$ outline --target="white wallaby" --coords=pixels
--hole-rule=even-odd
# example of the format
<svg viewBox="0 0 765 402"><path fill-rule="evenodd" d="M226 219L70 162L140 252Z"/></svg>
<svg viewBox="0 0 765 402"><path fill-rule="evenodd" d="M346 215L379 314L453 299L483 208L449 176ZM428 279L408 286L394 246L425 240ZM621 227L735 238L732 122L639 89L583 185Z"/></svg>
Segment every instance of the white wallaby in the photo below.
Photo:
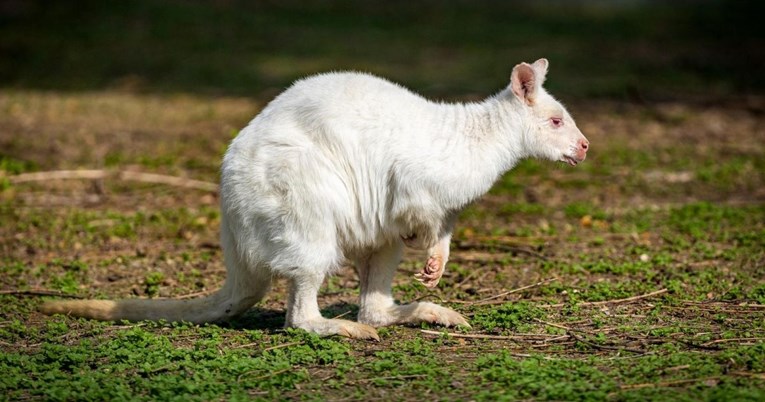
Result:
<svg viewBox="0 0 765 402"><path fill-rule="evenodd" d="M438 283L448 258L449 243L457 215L467 205L485 193L500 176L524 158L537 157L575 165L585 159L588 143L565 108L542 88L549 62L542 58L533 64L521 63L513 68L509 87L480 103L448 104L431 102L389 81L361 73L327 73L300 80L274 100L233 140L223 160L221 183L221 242L228 276L223 288L209 297L189 300L116 300L55 301L42 304L41 311L47 314L61 313L104 320L164 320L200 323L225 320L244 312L266 295L273 277L285 277L290 284L285 325L324 335L337 334L354 338L379 339L375 327L401 323L431 322L447 326L468 324L458 312L432 303L395 304L390 287L404 246L427 250L429 260L417 278L430 288ZM343 266L345 261L353 261L358 272L361 288L358 321L322 318L316 296L325 277Z"/></svg>

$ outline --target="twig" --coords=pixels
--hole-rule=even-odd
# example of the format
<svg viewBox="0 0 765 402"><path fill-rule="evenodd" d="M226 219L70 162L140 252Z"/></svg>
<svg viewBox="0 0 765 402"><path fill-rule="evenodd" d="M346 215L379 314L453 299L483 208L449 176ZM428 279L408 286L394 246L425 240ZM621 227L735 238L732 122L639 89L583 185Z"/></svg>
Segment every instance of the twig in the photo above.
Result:
<svg viewBox="0 0 765 402"><path fill-rule="evenodd" d="M437 301L441 303L450 302L447 300L445 300L439 297L438 294L432 293L426 293L412 300L412 302L415 302L427 299L431 299Z"/></svg>
<svg viewBox="0 0 765 402"><path fill-rule="evenodd" d="M111 325L106 328L106 329L111 330L118 330L127 329L131 328L142 327L146 325L146 323L134 323L136 324L120 325Z"/></svg>
<svg viewBox="0 0 765 402"><path fill-rule="evenodd" d="M517 242L509 244L497 243L495 238L491 242L484 244L464 241L457 243L455 248L460 249L496 249L505 252L509 252L524 253L546 261L547 257L537 252L525 247L533 247L533 244L527 243Z"/></svg>
<svg viewBox="0 0 765 402"><path fill-rule="evenodd" d="M747 307L757 309L765 309L765 305L759 304L746 303L742 303L737 305L737 306L742 307Z"/></svg>
<svg viewBox="0 0 765 402"><path fill-rule="evenodd" d="M587 302L579 303L580 306L597 306L601 305L622 303L648 298L666 293L668 291L667 287L659 290L645 294L621 299L610 300L594 302Z"/></svg>
<svg viewBox="0 0 765 402"><path fill-rule="evenodd" d="M218 192L218 185L214 183L173 176L158 174L127 171L93 170L61 170L59 171L52 171L28 173L24 173L7 177L11 184L41 181L72 179L82 179L95 180L108 178L113 176L123 180L169 185L179 187L199 189L205 191Z"/></svg>
<svg viewBox="0 0 765 402"><path fill-rule="evenodd" d="M549 322L536 318L533 319L533 320L544 324L550 326L566 330L566 331L570 331L573 329L572 328L562 325Z"/></svg>
<svg viewBox="0 0 765 402"><path fill-rule="evenodd" d="M765 373L754 373L738 371L733 371L735 372L731 372L728 374L739 376L749 377L752 378L756 378L761 380L765 380Z"/></svg>
<svg viewBox="0 0 765 402"><path fill-rule="evenodd" d="M477 334L462 334L456 333L442 332L427 330L421 330L422 333L433 335L445 335L451 337L458 338L477 339L500 340L517 340L524 337L512 336L489 335ZM521 353L517 353L509 352L510 356L528 358L535 357L531 354ZM546 360L551 360L553 361L558 359L556 359L544 356L543 359ZM557 337L552 339L558 339ZM546 341L550 339L544 340Z"/></svg>
<svg viewBox="0 0 765 402"><path fill-rule="evenodd" d="M296 341L294 342L290 342L273 346L266 348L261 351L262 352L284 348L299 345L305 342L301 341ZM252 343L251 343L235 346L232 348L237 349L244 348L258 345L262 342L254 342Z"/></svg>
<svg viewBox="0 0 765 402"><path fill-rule="evenodd" d="M351 313L351 310L349 310L333 317L332 319L338 319L347 315Z"/></svg>
<svg viewBox="0 0 765 402"><path fill-rule="evenodd" d="M689 347L695 348L703 350L712 350L716 351L721 350L721 346L712 345L698 344L682 339L677 339L677 341Z"/></svg>
<svg viewBox="0 0 765 402"><path fill-rule="evenodd" d="M532 247L541 245L554 237L550 236L536 236L532 237L526 236L475 236L470 238L479 242L484 242L496 244L529 246ZM468 240L464 243L470 243Z"/></svg>
<svg viewBox="0 0 765 402"><path fill-rule="evenodd" d="M463 286L469 280L473 278L479 271L477 270L473 270L461 281L456 285L453 287L458 288L459 288Z"/></svg>
<svg viewBox="0 0 765 402"><path fill-rule="evenodd" d="M683 301L684 304L688 304L698 306L721 306L740 307L744 307L758 309L765 309L765 305L761 304L746 303L746 302L735 304L737 303L725 302L702 302L692 301L686 300L688 301Z"/></svg>
<svg viewBox="0 0 765 402"><path fill-rule="evenodd" d="M591 302L583 302L576 304L579 306L597 306L611 304L616 304L634 301L655 296L666 293L668 291L667 287L659 290L645 294L630 297L621 299L616 299L603 301ZM542 305L539 307L548 308L555 308L562 307L566 305L566 303L560 303L556 304Z"/></svg>
<svg viewBox="0 0 765 402"><path fill-rule="evenodd" d="M562 335L552 338L545 339L544 342L553 342L557 341L566 340L570 338L570 337L567 333L566 335Z"/></svg>
<svg viewBox="0 0 765 402"><path fill-rule="evenodd" d="M765 338L749 337L747 338L735 338L719 339L711 341L701 344L701 346L710 346L714 344L730 342L749 341L760 341L765 340Z"/></svg>
<svg viewBox="0 0 765 402"><path fill-rule="evenodd" d="M124 180L130 180L149 183L163 184L180 187L191 188L213 192L218 192L218 184L172 176L148 173L125 171L120 172L120 178Z"/></svg>
<svg viewBox="0 0 765 402"><path fill-rule="evenodd" d="M253 380L260 380L275 376L284 373L293 369L294 368L290 367L285 369L280 370L270 373L253 378ZM237 382L241 381L242 378L247 375L254 372L259 371L257 370L252 370L241 374L237 377Z"/></svg>
<svg viewBox="0 0 765 402"><path fill-rule="evenodd" d="M531 338L538 338L538 340L547 340L551 337L557 337L557 335L538 334L516 335L503 336L501 335L472 334L465 334L427 330L422 329L421 332L425 334L443 336L443 335L456 338L477 339L500 340L523 340L527 341Z"/></svg>
<svg viewBox="0 0 765 402"><path fill-rule="evenodd" d="M359 383L363 383L378 380L389 380L404 379L417 378L426 377L429 375L425 374L416 374L412 375L402 375L396 376L380 377L368 378L360 379L353 382Z"/></svg>
<svg viewBox="0 0 765 402"><path fill-rule="evenodd" d="M598 349L610 350L621 351L626 351L639 354L644 354L647 352L643 350L622 347L616 347L597 344L577 335L576 335L574 331L568 331L569 335L576 340Z"/></svg>
<svg viewBox="0 0 765 402"><path fill-rule="evenodd" d="M273 350L279 349L291 346L295 346L304 343L303 341L294 341L296 342L291 342L273 346L263 349L263 352Z"/></svg>
<svg viewBox="0 0 765 402"><path fill-rule="evenodd" d="M174 299L187 299L194 298L200 296L205 296L216 292L218 290L216 289L212 289L214 290L210 290L193 293L178 296L173 298Z"/></svg>
<svg viewBox="0 0 765 402"><path fill-rule="evenodd" d="M645 388L666 387L686 384L704 381L717 380L721 378L717 376L713 376L711 377L698 378L692 379L680 380L668 381L653 383L629 384L620 386L620 390L640 389Z"/></svg>
<svg viewBox="0 0 765 402"><path fill-rule="evenodd" d="M493 300L502 297L525 290L543 285L550 282L554 281L558 279L557 277L553 277L536 283L531 285L524 286L519 288L508 291L468 304L468 306L476 305L476 306L492 304L504 303L504 300L500 301L495 301Z"/></svg>
<svg viewBox="0 0 765 402"><path fill-rule="evenodd" d="M45 289L31 289L27 290L0 290L0 294L13 295L41 296L54 296L70 298L83 299L84 297L79 295L71 294L66 293L58 291Z"/></svg>
<svg viewBox="0 0 765 402"><path fill-rule="evenodd" d="M44 181L68 179L102 179L108 176L108 171L102 170L61 170L59 171L52 171L28 173L24 173L7 177L11 184L39 181Z"/></svg>

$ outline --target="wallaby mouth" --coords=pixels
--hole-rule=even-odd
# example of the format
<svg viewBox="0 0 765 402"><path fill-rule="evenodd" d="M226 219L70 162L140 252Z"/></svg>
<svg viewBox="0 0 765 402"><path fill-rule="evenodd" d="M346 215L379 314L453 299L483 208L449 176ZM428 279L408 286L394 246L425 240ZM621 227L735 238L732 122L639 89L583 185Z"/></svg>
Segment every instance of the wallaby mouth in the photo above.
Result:
<svg viewBox="0 0 765 402"><path fill-rule="evenodd" d="M586 158L585 154L581 159L567 155L564 154L561 160L560 161L564 162L572 166L576 166Z"/></svg>

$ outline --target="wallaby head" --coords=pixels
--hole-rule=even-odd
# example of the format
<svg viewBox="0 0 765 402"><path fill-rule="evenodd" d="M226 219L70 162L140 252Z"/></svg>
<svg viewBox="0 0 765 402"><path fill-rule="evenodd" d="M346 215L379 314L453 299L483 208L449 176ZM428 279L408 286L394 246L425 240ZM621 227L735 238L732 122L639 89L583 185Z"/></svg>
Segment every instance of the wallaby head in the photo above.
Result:
<svg viewBox="0 0 765 402"><path fill-rule="evenodd" d="M554 161L562 161L574 166L585 159L589 146L589 142L577 127L574 120L561 103L548 94L543 87L549 63L545 58L538 60L532 64L522 63L515 66L512 72L510 89L516 101L520 103L525 122L524 133L524 139L527 152L533 157L545 158Z"/></svg>

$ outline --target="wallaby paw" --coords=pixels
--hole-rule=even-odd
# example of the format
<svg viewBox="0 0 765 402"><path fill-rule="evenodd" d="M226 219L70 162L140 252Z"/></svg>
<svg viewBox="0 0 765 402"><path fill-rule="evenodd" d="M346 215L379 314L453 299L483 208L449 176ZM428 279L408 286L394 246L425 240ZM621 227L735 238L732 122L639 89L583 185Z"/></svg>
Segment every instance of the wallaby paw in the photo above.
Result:
<svg viewBox="0 0 765 402"><path fill-rule="evenodd" d="M453 310L436 304L425 302L419 302L414 312L412 323L426 322L441 325L446 327L463 326L470 328L468 321L459 313Z"/></svg>
<svg viewBox="0 0 765 402"><path fill-rule="evenodd" d="M463 326L470 327L468 321L460 314L453 310L433 303L423 302L415 302L410 304L396 305L381 309L370 309L362 306L359 316L359 321L377 327L385 326L395 324L418 324L425 322L436 324L448 327L455 326Z"/></svg>
<svg viewBox="0 0 765 402"><path fill-rule="evenodd" d="M352 325L343 326L338 333L338 335L344 336L355 339L366 339L370 340L381 341L378 333L374 327L364 324L351 322L349 321Z"/></svg>
<svg viewBox="0 0 765 402"><path fill-rule="evenodd" d="M297 324L292 326L324 336L337 335L355 339L366 339L379 341L380 339L376 329L368 325L351 321L338 319L331 319L321 318L323 319L314 320Z"/></svg>
<svg viewBox="0 0 765 402"><path fill-rule="evenodd" d="M425 266L421 271L413 276L427 288L432 288L436 287L445 271L445 265L442 257L437 255L431 255L428 259Z"/></svg>

